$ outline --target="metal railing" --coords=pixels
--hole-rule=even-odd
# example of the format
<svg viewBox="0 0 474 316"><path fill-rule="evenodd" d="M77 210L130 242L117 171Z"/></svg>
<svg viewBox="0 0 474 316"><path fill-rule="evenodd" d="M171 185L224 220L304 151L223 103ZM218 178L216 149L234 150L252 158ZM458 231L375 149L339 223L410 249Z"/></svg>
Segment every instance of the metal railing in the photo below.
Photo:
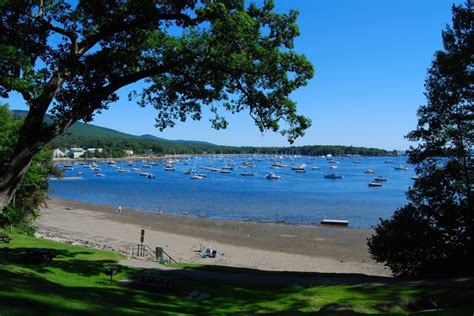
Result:
<svg viewBox="0 0 474 316"><path fill-rule="evenodd" d="M177 263L164 249L160 247L156 247L154 251L151 247L147 246L149 245L139 244L135 244L137 245L132 246L131 253L131 257L134 258L144 258L151 259L154 261L168 263Z"/></svg>

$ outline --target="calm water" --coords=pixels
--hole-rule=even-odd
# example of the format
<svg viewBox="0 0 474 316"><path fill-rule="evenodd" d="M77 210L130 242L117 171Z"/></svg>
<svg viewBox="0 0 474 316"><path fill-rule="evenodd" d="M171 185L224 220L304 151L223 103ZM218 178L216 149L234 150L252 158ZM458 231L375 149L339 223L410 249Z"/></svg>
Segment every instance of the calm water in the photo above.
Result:
<svg viewBox="0 0 474 316"><path fill-rule="evenodd" d="M370 227L376 224L379 218L389 218L395 209L405 204L406 200L404 193L413 182L411 178L414 174L412 165L408 171L395 171L394 167L406 161L391 157L336 158L338 169L332 169L325 158L283 158L283 163L289 167L277 169L271 169L274 158L266 157L239 157L220 159L208 157L201 157L176 163L176 171L164 171L164 164L160 162L151 168L141 170L155 174L156 178L151 180L141 176L137 172L119 173L117 168L111 167L104 163L97 163L106 177L94 177L94 172L80 165L74 165L74 171L66 171L66 176L76 176L78 172L83 172L85 178L77 180L50 181L51 196L61 198L110 205L115 208L119 205L143 210L158 211L161 207L168 213L183 214L187 213L191 216L201 216L224 219L307 224L318 222L323 218L340 219L348 219L351 227ZM184 171L209 165L219 168L232 163L235 163L235 170L228 174L199 170L199 172L205 173L209 176L202 180L192 180ZM377 176L383 176L387 178L382 187L369 188L368 184ZM297 173L289 168L292 164L306 163L306 173ZM325 179L323 174L334 173L344 175L344 179L337 180ZM267 180L264 176L271 171L283 177L281 180ZM241 168L242 163L250 159L255 163L256 167ZM239 174L250 171L255 173L255 177L244 177ZM377 170L377 174L367 174L363 172L368 168ZM117 165L131 170L125 163L118 161ZM134 167L141 167L142 162L134 162ZM319 166L320 170L311 170L313 166ZM361 164L355 164L353 160L361 160ZM395 163L384 163L388 159Z"/></svg>

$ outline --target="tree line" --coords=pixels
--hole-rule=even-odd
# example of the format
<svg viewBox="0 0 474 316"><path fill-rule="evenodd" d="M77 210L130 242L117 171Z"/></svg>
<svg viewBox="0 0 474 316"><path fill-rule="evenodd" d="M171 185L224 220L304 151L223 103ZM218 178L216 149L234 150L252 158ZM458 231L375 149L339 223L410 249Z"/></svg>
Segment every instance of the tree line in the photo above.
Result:
<svg viewBox="0 0 474 316"><path fill-rule="evenodd" d="M395 154L396 152L381 149L349 146L329 145L300 146L282 147L223 146L204 143L191 143L193 142L181 143L144 139L122 138L98 138L79 136L64 136L54 140L47 146L51 149L58 148L62 149L74 147L86 148L103 148L102 153L87 153L85 157L110 158L121 158L125 156L123 150L126 149L132 149L135 155L143 156L150 155L197 154L263 154L320 156L330 154L336 156L350 155L373 156L382 156Z"/></svg>

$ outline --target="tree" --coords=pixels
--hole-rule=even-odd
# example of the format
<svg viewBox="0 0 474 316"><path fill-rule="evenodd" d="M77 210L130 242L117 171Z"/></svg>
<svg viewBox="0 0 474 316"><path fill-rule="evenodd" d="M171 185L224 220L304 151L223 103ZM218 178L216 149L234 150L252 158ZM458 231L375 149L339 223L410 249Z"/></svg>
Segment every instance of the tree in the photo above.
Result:
<svg viewBox="0 0 474 316"><path fill-rule="evenodd" d="M409 204L397 210L392 219L382 221L375 229L376 234L370 238L368 243L371 254L377 261L386 263L396 275L410 275L473 274L474 258L474 225L472 196L473 186L473 146L474 142L473 127L473 75L474 19L473 2L469 0L465 5L453 6L452 28L448 26L442 34L444 49L436 52L425 82L427 104L420 107L418 111L418 124L416 129L408 134L409 140L418 142L417 148L410 148L409 161L416 166L416 172L419 177L407 194Z"/></svg>
<svg viewBox="0 0 474 316"><path fill-rule="evenodd" d="M13 200L0 215L0 227L9 227L13 226L23 232L30 233L34 232L33 222L39 214L38 210L40 205L44 203L47 195L48 186L47 175L51 173L57 176L61 175L61 171L53 167L52 160L52 151L44 149L34 156L33 161L28 170L25 176L21 182ZM22 121L21 119L14 119L13 114L6 105L0 105L0 164L4 164L4 159L10 155L14 148Z"/></svg>
<svg viewBox="0 0 474 316"><path fill-rule="evenodd" d="M15 149L5 165L0 166L0 209L4 208L12 198L33 157L43 146L78 120L88 121L118 99L117 90L138 82L144 87L137 91L132 91L129 96L141 106L150 105L157 109L156 127L162 130L188 118L200 120L204 107L213 113L212 126L217 129L224 128L228 125L218 109L224 109L232 113L247 110L260 130L281 131L291 142L309 127L310 121L296 112L296 105L289 97L294 90L305 85L313 75L313 67L305 57L294 52L294 38L300 33L296 24L297 12L291 11L287 14L276 14L272 1L265 1L261 7L254 4L246 6L243 0L82 0L77 2L61 0L0 0L0 94L6 98L12 90L20 93L29 107L29 112L23 123ZM44 120L45 113L52 114L53 120L49 123Z"/></svg>

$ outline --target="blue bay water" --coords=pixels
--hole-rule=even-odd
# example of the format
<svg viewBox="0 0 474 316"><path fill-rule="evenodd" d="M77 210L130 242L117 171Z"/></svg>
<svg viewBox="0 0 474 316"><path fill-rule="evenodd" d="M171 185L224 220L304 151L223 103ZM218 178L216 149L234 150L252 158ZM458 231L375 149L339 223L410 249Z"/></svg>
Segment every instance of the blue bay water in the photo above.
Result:
<svg viewBox="0 0 474 316"><path fill-rule="evenodd" d="M361 164L353 163L354 158L336 158L338 169L331 169L326 159L319 157L311 161L309 157L293 158L284 158L283 162L289 167L272 169L273 160L268 157L253 158L256 168L238 168L250 157L235 157L231 159L217 159L210 157L200 157L188 160L187 165L182 161L176 163L176 171L165 171L163 162L141 171L153 173L156 178L151 180L141 176L137 172L119 173L117 168L110 167L105 163L97 163L106 177L96 177L92 170L74 164L74 171L67 171L65 176L76 176L79 171L84 173L84 180L72 180L50 181L51 197L61 198L107 205L114 209L119 205L136 209L157 212L161 207L168 213L224 219L266 222L286 222L298 224L308 224L319 222L324 218L349 220L350 227L369 228L377 224L379 218L389 218L397 208L406 203L405 192L414 181L410 178L414 175L413 166L407 171L397 171L393 168L401 162L396 157L368 157L356 158ZM235 170L227 174L200 170L209 176L202 180L192 180L183 171L192 168L197 168L211 164L215 167L219 168L231 162L235 163ZM387 178L382 187L369 188L368 184L377 176L383 176ZM291 164L296 164L307 163L306 173L297 173L290 168ZM344 179L334 180L324 178L324 174L335 173L345 176ZM281 180L266 180L265 175L272 171L281 176ZM239 174L250 171L256 174L252 177L244 177ZM368 168L377 170L377 174L367 174L363 172ZM134 167L141 167L142 162L134 162ZM116 162L125 168L130 169L125 163ZM312 170L312 166L319 166L321 170ZM384 161L393 159L395 163L389 164Z"/></svg>

